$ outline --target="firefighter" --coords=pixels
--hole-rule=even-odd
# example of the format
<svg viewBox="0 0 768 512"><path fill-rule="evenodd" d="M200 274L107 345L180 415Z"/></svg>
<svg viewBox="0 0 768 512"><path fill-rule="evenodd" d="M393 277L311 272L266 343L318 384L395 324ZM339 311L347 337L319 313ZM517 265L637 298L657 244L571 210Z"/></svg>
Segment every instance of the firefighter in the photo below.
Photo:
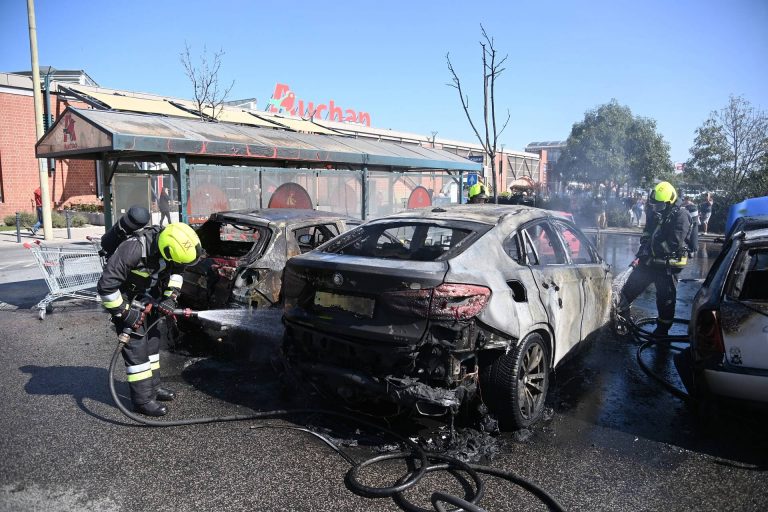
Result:
<svg viewBox="0 0 768 512"><path fill-rule="evenodd" d="M137 412L150 416L164 416L168 409L157 401L173 401L175 393L160 386L160 366L159 353L161 337L157 314L172 317L182 285L181 273L186 265L193 264L202 256L202 250L198 236L191 227L183 223L171 223L165 227L153 226L140 231L121 243L108 260L97 286L97 291L118 332L128 329L137 333L123 349L122 354L124 359L132 403ZM148 310L151 317L145 319ZM143 325L146 319L150 327Z"/></svg>
<svg viewBox="0 0 768 512"><path fill-rule="evenodd" d="M484 184L479 180L469 188L468 195L468 199L470 204L478 204L485 203L488 197L488 193L486 188Z"/></svg>
<svg viewBox="0 0 768 512"><path fill-rule="evenodd" d="M650 193L646 213L647 220L641 239L640 247L632 264L633 269L620 293L619 314L624 318L628 318L631 304L652 282L655 286L658 315L654 336L666 336L673 322L675 310L677 277L687 263L688 240L691 229L691 218L687 210L682 207L674 188L669 182L659 182Z"/></svg>

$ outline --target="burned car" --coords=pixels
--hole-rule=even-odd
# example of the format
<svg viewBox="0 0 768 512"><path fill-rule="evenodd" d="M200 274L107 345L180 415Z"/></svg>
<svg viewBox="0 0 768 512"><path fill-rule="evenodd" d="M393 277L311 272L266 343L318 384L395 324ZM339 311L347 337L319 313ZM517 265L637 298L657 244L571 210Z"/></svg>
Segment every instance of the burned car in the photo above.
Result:
<svg viewBox="0 0 768 512"><path fill-rule="evenodd" d="M437 207L403 212L371 221L306 254L291 259L286 266L283 284L285 333L283 353L287 368L319 390L343 398L351 408L371 403L388 404L427 415L455 413L463 406L480 400L496 413L504 429L530 426L542 416L551 371L575 346L605 325L609 311L611 274L594 246L572 222L554 212L523 206L502 206L486 204Z"/></svg>
<svg viewBox="0 0 768 512"><path fill-rule="evenodd" d="M258 209L219 212L211 215L208 220L196 230L207 256L195 265L188 267L183 275L184 281L180 299L183 306L198 310L238 307L268 307L278 303L283 269L287 260L293 256L309 251L361 222L356 219L335 213L315 210L293 209Z"/></svg>
<svg viewBox="0 0 768 512"><path fill-rule="evenodd" d="M690 346L676 360L684 383L691 394L702 401L723 398L764 408L768 406L768 216L739 218L730 231L718 256L694 299L689 327ZM688 372L688 362L692 362L692 372Z"/></svg>

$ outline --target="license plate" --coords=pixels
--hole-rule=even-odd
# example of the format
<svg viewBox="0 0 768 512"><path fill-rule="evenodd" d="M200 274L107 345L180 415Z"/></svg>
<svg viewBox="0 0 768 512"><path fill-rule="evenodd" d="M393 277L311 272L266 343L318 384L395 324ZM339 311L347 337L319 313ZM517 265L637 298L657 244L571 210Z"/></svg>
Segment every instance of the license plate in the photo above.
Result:
<svg viewBox="0 0 768 512"><path fill-rule="evenodd" d="M355 296L342 295L326 292L318 292L315 293L314 302L315 306L332 309L339 309L360 316L371 318L373 315L375 303L373 299Z"/></svg>

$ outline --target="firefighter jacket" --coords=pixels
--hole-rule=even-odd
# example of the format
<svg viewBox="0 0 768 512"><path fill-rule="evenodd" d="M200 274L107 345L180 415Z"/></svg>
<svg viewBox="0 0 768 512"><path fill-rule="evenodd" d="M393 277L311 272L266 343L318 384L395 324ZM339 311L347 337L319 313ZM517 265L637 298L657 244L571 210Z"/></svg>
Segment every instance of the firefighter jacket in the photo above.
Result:
<svg viewBox="0 0 768 512"><path fill-rule="evenodd" d="M688 239L691 229L691 218L689 212L678 201L659 213L653 212L650 207L647 212L648 219L641 238L641 244L637 256L642 263L652 266L683 267L687 262Z"/></svg>
<svg viewBox="0 0 768 512"><path fill-rule="evenodd" d="M97 284L97 291L105 308L114 315L123 310L131 300L148 296L156 300L172 294L177 295L183 283L181 274L184 266L171 263L163 259L158 248L157 239L161 229L153 226L123 241L108 260Z"/></svg>

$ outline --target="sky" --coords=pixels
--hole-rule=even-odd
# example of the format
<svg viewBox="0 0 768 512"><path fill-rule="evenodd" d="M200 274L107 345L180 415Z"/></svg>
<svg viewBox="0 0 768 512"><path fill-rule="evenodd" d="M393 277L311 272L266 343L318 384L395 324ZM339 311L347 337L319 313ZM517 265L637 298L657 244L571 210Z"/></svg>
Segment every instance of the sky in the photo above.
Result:
<svg viewBox="0 0 768 512"><path fill-rule="evenodd" d="M506 55L505 69L496 82L497 119L512 118L499 140L507 149L523 150L531 141L566 140L574 123L583 120L585 112L614 99L630 108L634 115L655 119L658 131L670 145L673 162L687 161L697 129L713 111L725 107L731 95L742 96L757 108L768 110L768 0L572 0L435 1L295 0L290 2L166 0L133 0L126 2L71 0L35 0L40 65L63 69L82 69L103 87L189 98L194 94L178 57L187 43L194 54L224 50L220 80L235 83L228 99L257 98L259 108L264 108L277 83L288 84L298 98L325 104L332 98L338 106L370 113L372 126L476 143L445 65L448 52L461 79L476 123L482 123L481 23L502 56ZM29 37L25 0L0 0L0 72L30 70Z"/></svg>

